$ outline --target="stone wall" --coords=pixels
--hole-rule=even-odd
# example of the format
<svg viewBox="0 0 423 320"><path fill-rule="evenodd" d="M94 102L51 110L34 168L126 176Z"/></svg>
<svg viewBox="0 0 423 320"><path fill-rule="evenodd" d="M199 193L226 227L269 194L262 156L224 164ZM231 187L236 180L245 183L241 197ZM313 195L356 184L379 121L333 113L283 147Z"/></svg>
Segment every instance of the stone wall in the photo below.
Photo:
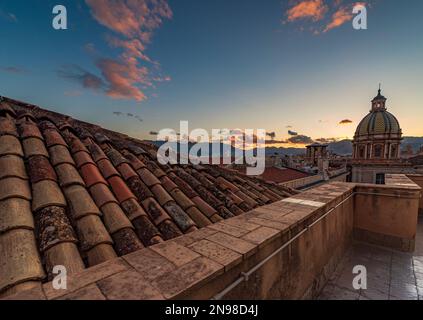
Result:
<svg viewBox="0 0 423 320"><path fill-rule="evenodd" d="M421 174L411 174L406 176L411 179L411 180L423 189L423 175ZM420 199L419 210L419 214L422 214L423 216L423 194L422 197Z"/></svg>
<svg viewBox="0 0 423 320"><path fill-rule="evenodd" d="M421 195L421 189L404 175L386 175L386 185L357 185L355 192L354 237L358 240L389 247L403 251L414 251L417 224L419 203Z"/></svg>

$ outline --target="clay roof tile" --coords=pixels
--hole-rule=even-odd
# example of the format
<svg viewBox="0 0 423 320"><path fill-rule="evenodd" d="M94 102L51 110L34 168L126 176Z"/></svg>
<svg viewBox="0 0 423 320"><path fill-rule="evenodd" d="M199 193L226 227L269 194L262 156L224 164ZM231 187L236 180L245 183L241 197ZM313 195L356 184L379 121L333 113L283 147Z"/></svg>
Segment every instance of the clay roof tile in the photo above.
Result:
<svg viewBox="0 0 423 320"><path fill-rule="evenodd" d="M84 165L80 168L81 175L83 178L88 188L98 183L102 183L107 185L107 183L96 166L93 164L89 163Z"/></svg>
<svg viewBox="0 0 423 320"><path fill-rule="evenodd" d="M43 180L32 184L33 201L32 202L32 211L35 212L46 207L51 206L55 206L66 207L67 203L59 186L55 181L47 180Z"/></svg>
<svg viewBox="0 0 423 320"><path fill-rule="evenodd" d="M111 177L116 176L120 176L119 172L116 169L112 164L107 158L103 159L102 159L97 162L98 167L102 174L105 179L109 179Z"/></svg>
<svg viewBox="0 0 423 320"><path fill-rule="evenodd" d="M48 159L42 156L34 156L28 159L28 169L31 182L33 184L43 180L48 180L57 181L57 176L55 172Z"/></svg>
<svg viewBox="0 0 423 320"><path fill-rule="evenodd" d="M42 140L38 138L26 138L28 139L24 139L22 143L25 155L27 159L33 156L43 156L48 158L49 154L44 144L43 140Z"/></svg>
<svg viewBox="0 0 423 320"><path fill-rule="evenodd" d="M0 179L2 179L8 177L15 177L23 179L28 179L28 177L26 171L24 162L22 158L18 156L14 155L9 155L5 156L0 156Z"/></svg>
<svg viewBox="0 0 423 320"><path fill-rule="evenodd" d="M30 203L28 200L17 198L11 198L6 200L0 201L0 234L13 229L23 229L34 230L34 222Z"/></svg>
<svg viewBox="0 0 423 320"><path fill-rule="evenodd" d="M23 150L20 142L18 138L14 136L7 135L5 136L0 136L0 156L11 155L16 155L22 157L24 156Z"/></svg>
<svg viewBox="0 0 423 320"><path fill-rule="evenodd" d="M60 145L56 145L49 148L50 159L51 163L54 167L58 166L62 164L69 164L75 166L75 163L67 147Z"/></svg>
<svg viewBox="0 0 423 320"><path fill-rule="evenodd" d="M28 201L32 199L30 187L28 181L18 178L14 177L5 178L0 180L0 201L12 198L19 198L28 200Z"/></svg>
<svg viewBox="0 0 423 320"><path fill-rule="evenodd" d="M112 188L113 192L116 196L119 202L121 203L129 199L134 198L135 198L135 196L128 187L125 183L121 177L115 176L108 179L108 180Z"/></svg>

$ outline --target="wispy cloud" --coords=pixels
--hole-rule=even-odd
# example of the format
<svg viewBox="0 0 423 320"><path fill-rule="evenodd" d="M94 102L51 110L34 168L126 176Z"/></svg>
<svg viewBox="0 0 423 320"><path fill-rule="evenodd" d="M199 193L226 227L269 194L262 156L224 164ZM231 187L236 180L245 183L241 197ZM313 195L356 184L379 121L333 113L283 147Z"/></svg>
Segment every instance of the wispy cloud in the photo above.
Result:
<svg viewBox="0 0 423 320"><path fill-rule="evenodd" d="M96 21L114 33L107 37L108 44L112 47L121 49L121 54L116 58L99 58L96 64L100 70L106 86L105 93L111 97L121 99L134 99L138 101L146 100L145 88L154 87L154 83L166 78L155 74L159 69L159 64L146 55L146 49L152 38L154 31L162 25L164 19L171 19L173 14L166 0L86 0L87 5L91 8L92 15Z"/></svg>
<svg viewBox="0 0 423 320"><path fill-rule="evenodd" d="M353 19L352 11L352 7L346 6L348 7L343 7L338 9L332 16L331 20L327 26L325 28L323 32L327 32L331 30L340 26L349 21Z"/></svg>
<svg viewBox="0 0 423 320"><path fill-rule="evenodd" d="M0 71L6 72L8 73L19 74L23 74L28 72L27 70L19 67L13 66L0 66Z"/></svg>
<svg viewBox="0 0 423 320"><path fill-rule="evenodd" d="M338 123L341 125L348 125L353 123L353 121L349 119L346 119L342 120Z"/></svg>
<svg viewBox="0 0 423 320"><path fill-rule="evenodd" d="M18 20L15 14L8 12L6 12L0 9L0 19L10 22L17 23L18 21Z"/></svg>
<svg viewBox="0 0 423 320"><path fill-rule="evenodd" d="M104 90L106 85L104 81L99 77L88 71L76 65L68 65L61 67L57 72L60 77L74 81L78 83L83 87L88 89L97 90Z"/></svg>
<svg viewBox="0 0 423 320"><path fill-rule="evenodd" d="M288 23L300 19L310 19L314 21L318 21L322 19L328 10L327 6L323 0L304 0L306 1L301 1L294 5L294 6L287 10L286 14Z"/></svg>
<svg viewBox="0 0 423 320"><path fill-rule="evenodd" d="M298 30L302 31L309 30L315 34L325 33L339 27L352 20L353 16L352 11L353 7L357 5L364 5L370 8L371 4L370 1L364 2L360 2L348 0L296 0L289 2L290 6L286 9L284 23L291 23L296 22L300 23Z"/></svg>

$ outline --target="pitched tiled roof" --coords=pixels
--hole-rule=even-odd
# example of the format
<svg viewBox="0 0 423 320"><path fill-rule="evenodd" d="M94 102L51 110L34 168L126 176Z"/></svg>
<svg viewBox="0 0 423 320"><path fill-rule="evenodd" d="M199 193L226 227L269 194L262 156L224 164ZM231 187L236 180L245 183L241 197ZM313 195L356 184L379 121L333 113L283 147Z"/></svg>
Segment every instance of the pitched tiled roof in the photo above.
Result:
<svg viewBox="0 0 423 320"><path fill-rule="evenodd" d="M53 112L14 100L3 98L0 107L0 294L9 294L36 286L52 278L53 266L65 265L68 274L76 274L84 269L102 262L181 235L251 210L256 207L277 201L292 194L293 190L266 183L216 166L162 166L156 160L156 149L153 145Z"/></svg>
<svg viewBox="0 0 423 320"><path fill-rule="evenodd" d="M285 182L299 179L304 178L310 176L310 174L303 172L302 171L289 168L267 167L262 175L260 176L263 180L277 183L281 183Z"/></svg>

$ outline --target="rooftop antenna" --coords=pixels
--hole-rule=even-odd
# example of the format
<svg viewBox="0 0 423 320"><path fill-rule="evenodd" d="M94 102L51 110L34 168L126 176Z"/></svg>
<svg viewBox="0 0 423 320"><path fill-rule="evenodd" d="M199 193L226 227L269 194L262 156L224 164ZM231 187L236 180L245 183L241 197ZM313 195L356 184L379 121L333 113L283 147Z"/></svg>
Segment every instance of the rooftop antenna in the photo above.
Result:
<svg viewBox="0 0 423 320"><path fill-rule="evenodd" d="M378 92L380 96L381 93L381 83L379 83L379 89Z"/></svg>

